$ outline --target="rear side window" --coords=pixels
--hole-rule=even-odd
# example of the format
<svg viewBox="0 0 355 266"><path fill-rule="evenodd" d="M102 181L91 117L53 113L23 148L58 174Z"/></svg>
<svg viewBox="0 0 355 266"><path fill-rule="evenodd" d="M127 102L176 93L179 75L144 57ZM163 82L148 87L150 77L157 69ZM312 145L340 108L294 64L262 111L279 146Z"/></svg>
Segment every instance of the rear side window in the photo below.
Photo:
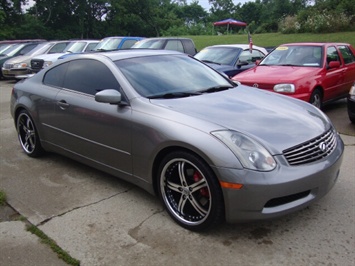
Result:
<svg viewBox="0 0 355 266"><path fill-rule="evenodd" d="M63 43L58 43L56 44L51 48L50 49L48 52L48 54L55 53L59 53L63 52L66 47L69 43L70 42L65 42Z"/></svg>
<svg viewBox="0 0 355 266"><path fill-rule="evenodd" d="M352 52L348 46L342 45L343 46L338 46L338 48L340 52L341 53L344 60L344 63L347 64L355 62L355 56Z"/></svg>
<svg viewBox="0 0 355 266"><path fill-rule="evenodd" d="M137 41L135 40L125 40L121 47L121 49L127 49L132 47Z"/></svg>
<svg viewBox="0 0 355 266"><path fill-rule="evenodd" d="M181 41L177 40L168 40L166 45L164 49L167 50L172 50L182 52L184 52L184 49L182 44Z"/></svg>
<svg viewBox="0 0 355 266"><path fill-rule="evenodd" d="M187 53L191 55L195 55L197 51L196 50L195 46L193 42L189 40L183 40L183 44L185 48L185 53Z"/></svg>
<svg viewBox="0 0 355 266"><path fill-rule="evenodd" d="M46 73L43 80L43 83L47 85L58 87L62 87L66 71L69 64L70 63L64 63L53 68Z"/></svg>
<svg viewBox="0 0 355 266"><path fill-rule="evenodd" d="M79 60L70 61L63 86L65 88L77 91L78 92L94 95L98 92L105 89L115 89L119 91L120 86L117 81L108 67L101 62L95 60L89 59L79 59Z"/></svg>

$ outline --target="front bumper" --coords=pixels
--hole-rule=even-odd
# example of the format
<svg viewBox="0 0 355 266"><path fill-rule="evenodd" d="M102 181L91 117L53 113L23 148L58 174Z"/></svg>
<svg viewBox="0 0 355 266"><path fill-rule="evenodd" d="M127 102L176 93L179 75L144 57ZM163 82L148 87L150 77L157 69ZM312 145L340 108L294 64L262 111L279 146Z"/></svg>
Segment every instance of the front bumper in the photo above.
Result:
<svg viewBox="0 0 355 266"><path fill-rule="evenodd" d="M260 172L248 170L217 168L213 168L222 181L244 184L242 188L237 190L223 188L226 216L226 221L229 223L242 222L274 218L285 215L304 208L313 202L321 198L328 193L335 183L338 177L343 156L344 145L340 137L337 134L337 147L331 154L322 160L302 166L289 166L283 156L275 156L279 166L274 170L269 172Z"/></svg>
<svg viewBox="0 0 355 266"><path fill-rule="evenodd" d="M16 78L22 76L27 75L31 73L31 70L27 68L15 69L8 69L2 68L2 75L6 78Z"/></svg>

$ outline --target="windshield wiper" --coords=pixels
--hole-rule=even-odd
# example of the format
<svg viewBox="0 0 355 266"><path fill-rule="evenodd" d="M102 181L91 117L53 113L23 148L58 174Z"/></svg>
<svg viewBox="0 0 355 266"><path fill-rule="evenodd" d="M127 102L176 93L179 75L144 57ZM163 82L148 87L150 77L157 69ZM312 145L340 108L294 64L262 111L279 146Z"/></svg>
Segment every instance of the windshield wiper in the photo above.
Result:
<svg viewBox="0 0 355 266"><path fill-rule="evenodd" d="M233 86L228 86L224 85L222 86L217 86L211 87L207 89L199 91L201 93L206 93L217 92L227 90L231 88L233 88Z"/></svg>
<svg viewBox="0 0 355 266"><path fill-rule="evenodd" d="M200 60L205 63L210 63L214 64L221 65L220 63L208 60Z"/></svg>
<svg viewBox="0 0 355 266"><path fill-rule="evenodd" d="M170 92L172 93L168 93L162 94L149 96L146 98L153 99L157 99L162 98L164 99L179 98L193 96L202 94L199 92Z"/></svg>

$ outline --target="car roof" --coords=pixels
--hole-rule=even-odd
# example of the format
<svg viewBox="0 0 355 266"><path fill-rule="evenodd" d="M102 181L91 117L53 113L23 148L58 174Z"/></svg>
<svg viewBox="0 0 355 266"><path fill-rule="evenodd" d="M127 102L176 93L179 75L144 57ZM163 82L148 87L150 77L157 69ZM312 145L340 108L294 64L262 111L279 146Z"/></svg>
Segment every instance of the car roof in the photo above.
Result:
<svg viewBox="0 0 355 266"><path fill-rule="evenodd" d="M178 37L153 37L149 38L145 38L144 40L141 41L159 40L191 40L190 38Z"/></svg>
<svg viewBox="0 0 355 266"><path fill-rule="evenodd" d="M139 39L143 39L143 37L133 36L109 36L111 37L106 37L100 40L112 39L117 38L128 39L132 39L136 40Z"/></svg>
<svg viewBox="0 0 355 266"><path fill-rule="evenodd" d="M206 47L203 49L208 48L212 48L223 47L238 48L245 49L249 49L249 44L224 44L222 45L214 45ZM264 49L266 48L262 47L254 45L251 47L255 48L262 49L260 48Z"/></svg>
<svg viewBox="0 0 355 266"><path fill-rule="evenodd" d="M68 61L80 58L88 58L101 57L101 56L109 58L113 61L124 59L139 57L149 56L164 55L182 55L187 56L186 54L176 51L168 50L136 49L132 49L130 50L118 50L103 52L86 53L74 55L66 58Z"/></svg>
<svg viewBox="0 0 355 266"><path fill-rule="evenodd" d="M280 46L291 46L295 45L302 46L317 46L334 45L351 45L348 43L344 43L328 42L296 42L294 43L287 43L279 45Z"/></svg>

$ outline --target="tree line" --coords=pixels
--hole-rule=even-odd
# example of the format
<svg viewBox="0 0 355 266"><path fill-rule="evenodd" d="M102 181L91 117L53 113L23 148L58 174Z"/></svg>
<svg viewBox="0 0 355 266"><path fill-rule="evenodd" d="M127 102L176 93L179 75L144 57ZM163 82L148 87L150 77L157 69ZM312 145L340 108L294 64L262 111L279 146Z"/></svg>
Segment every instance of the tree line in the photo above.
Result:
<svg viewBox="0 0 355 266"><path fill-rule="evenodd" d="M28 9L24 9L29 0L0 0L0 40L13 39L41 38L46 39L100 39L107 36L140 36L145 37L195 35L228 34L249 31L253 33L281 32L286 33L308 32L321 33L345 31L355 31L355 6L353 0L258 0L235 4L230 0L210 0L210 9L206 10L195 0L189 3L185 0L78 0L74 1L60 0L38 0ZM213 27L213 22L229 18L242 21L248 24L247 28L235 27Z"/></svg>

